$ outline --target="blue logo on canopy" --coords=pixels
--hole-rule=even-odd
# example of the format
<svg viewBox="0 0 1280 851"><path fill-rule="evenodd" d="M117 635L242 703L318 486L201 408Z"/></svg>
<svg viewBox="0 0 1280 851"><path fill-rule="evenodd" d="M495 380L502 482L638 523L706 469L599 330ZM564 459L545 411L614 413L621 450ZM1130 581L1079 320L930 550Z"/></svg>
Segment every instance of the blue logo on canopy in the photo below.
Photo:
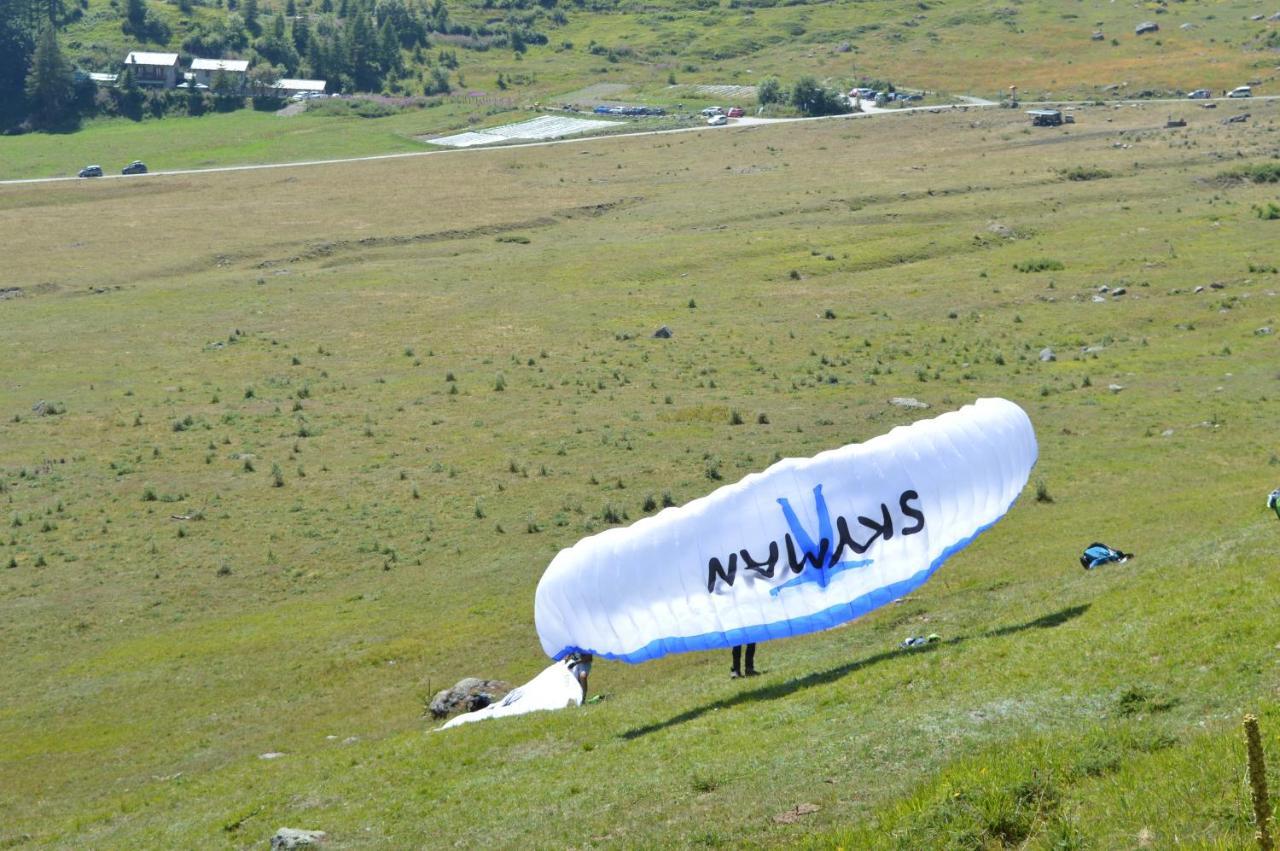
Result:
<svg viewBox="0 0 1280 851"><path fill-rule="evenodd" d="M781 590L809 583L816 583L821 587L827 587L832 576L845 570L871 565L873 559L834 562L838 557L839 549L831 554L831 564L823 565L828 547L835 543L829 511L822 490L823 485L819 484L813 488L818 525L819 544L815 544L786 498L777 499L794 539L804 552L806 563L804 571L797 577L769 591L772 596L777 596Z"/></svg>

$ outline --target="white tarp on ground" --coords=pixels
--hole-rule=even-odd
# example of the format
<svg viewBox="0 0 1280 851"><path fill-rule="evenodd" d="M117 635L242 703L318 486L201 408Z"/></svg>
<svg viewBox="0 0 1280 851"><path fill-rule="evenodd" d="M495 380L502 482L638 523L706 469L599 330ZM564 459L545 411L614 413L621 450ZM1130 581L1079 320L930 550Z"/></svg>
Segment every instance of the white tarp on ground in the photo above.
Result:
<svg viewBox="0 0 1280 851"><path fill-rule="evenodd" d="M695 93L702 96L719 97L734 99L754 99L757 95L757 88L753 86L729 85L696 85L692 87Z"/></svg>
<svg viewBox="0 0 1280 851"><path fill-rule="evenodd" d="M509 692L501 701L479 710L457 716L438 729L442 730L485 719L518 715L536 711L556 710L581 704L583 696L582 688L564 660L550 666L528 683Z"/></svg>
<svg viewBox="0 0 1280 851"><path fill-rule="evenodd" d="M426 140L433 144L454 147L468 147L519 139L537 140L548 139L614 126L624 122L580 119L560 116L542 116L528 121L486 129L478 132L470 132Z"/></svg>

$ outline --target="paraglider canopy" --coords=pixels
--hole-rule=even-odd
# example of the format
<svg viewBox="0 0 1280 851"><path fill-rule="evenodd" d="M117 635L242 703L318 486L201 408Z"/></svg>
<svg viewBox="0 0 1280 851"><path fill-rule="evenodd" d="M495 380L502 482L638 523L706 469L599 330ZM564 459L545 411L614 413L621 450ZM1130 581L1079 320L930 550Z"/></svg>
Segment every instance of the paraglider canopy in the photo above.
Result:
<svg viewBox="0 0 1280 851"><path fill-rule="evenodd" d="M808 458L786 460L679 508L586 538L556 556L540 581L535 598L535 619L543 649L558 660L573 652L589 652L605 658L639 662L676 652L715 649L812 632L846 622L907 594L927 580L947 558L962 549L1005 514L1023 488L1038 454L1030 418L1014 403L1000 399L984 399L961 410L899 428L863 444L853 444Z"/></svg>

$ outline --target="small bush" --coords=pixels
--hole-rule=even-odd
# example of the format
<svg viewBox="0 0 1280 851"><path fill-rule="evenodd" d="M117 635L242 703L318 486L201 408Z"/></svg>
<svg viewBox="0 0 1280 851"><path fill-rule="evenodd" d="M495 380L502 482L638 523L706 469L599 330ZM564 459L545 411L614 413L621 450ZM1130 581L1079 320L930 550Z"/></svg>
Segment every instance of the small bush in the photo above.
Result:
<svg viewBox="0 0 1280 851"><path fill-rule="evenodd" d="M1084 181L1106 179L1113 176L1112 172L1102 168L1092 167L1077 166L1069 169L1060 169L1059 174L1064 178L1071 181Z"/></svg>
<svg viewBox="0 0 1280 851"><path fill-rule="evenodd" d="M1065 268L1062 262L1058 260L1049 258L1036 258L1013 264L1013 268L1019 272L1028 273L1036 273L1044 271L1059 271Z"/></svg>
<svg viewBox="0 0 1280 851"><path fill-rule="evenodd" d="M528 244L532 241L528 237L520 235L506 235L496 237L495 241L502 243L524 244Z"/></svg>
<svg viewBox="0 0 1280 851"><path fill-rule="evenodd" d="M691 786L695 792L702 793L709 793L715 790L720 785L718 780L708 775L694 775L691 780Z"/></svg>
<svg viewBox="0 0 1280 851"><path fill-rule="evenodd" d="M1050 493L1044 480L1038 480L1036 484L1036 501L1039 503L1053 503L1054 499Z"/></svg>
<svg viewBox="0 0 1280 851"><path fill-rule="evenodd" d="M1221 177L1231 179L1241 179L1256 183L1280 183L1280 163L1271 163L1262 163L1245 166L1222 173Z"/></svg>

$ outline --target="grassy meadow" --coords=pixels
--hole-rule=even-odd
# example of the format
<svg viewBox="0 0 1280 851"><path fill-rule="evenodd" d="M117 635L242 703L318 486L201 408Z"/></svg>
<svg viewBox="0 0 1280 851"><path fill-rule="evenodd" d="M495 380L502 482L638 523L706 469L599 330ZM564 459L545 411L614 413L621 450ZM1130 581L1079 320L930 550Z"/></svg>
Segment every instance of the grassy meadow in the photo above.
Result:
<svg viewBox="0 0 1280 851"><path fill-rule="evenodd" d="M1029 129L1021 112L994 109L850 119L273 171L0 187L0 242L6 246L0 313L0 848L261 848L280 825L329 831L331 847L1241 848L1252 836L1239 718L1255 710L1280 783L1275 546L1280 527L1262 500L1280 481L1275 327L1280 323L1278 185L1240 178L1242 168L1275 169L1280 107L1255 101L1248 124L1219 124L1246 106L1085 107L1067 128ZM533 627L533 587L554 553L585 535L694 498L782 458L867 439L920 416L887 400L915 396L937 414L989 394L1017 400L1036 424L1041 461L1011 514L908 598L841 629L760 646L761 678L730 682L727 653L681 655L638 666L597 662L594 705L431 734L424 699L466 675L526 681L545 665ZM1094 539L1139 554L1131 563L1084 573L1076 557ZM942 641L914 652L896 649L906 636L938 632Z"/></svg>

